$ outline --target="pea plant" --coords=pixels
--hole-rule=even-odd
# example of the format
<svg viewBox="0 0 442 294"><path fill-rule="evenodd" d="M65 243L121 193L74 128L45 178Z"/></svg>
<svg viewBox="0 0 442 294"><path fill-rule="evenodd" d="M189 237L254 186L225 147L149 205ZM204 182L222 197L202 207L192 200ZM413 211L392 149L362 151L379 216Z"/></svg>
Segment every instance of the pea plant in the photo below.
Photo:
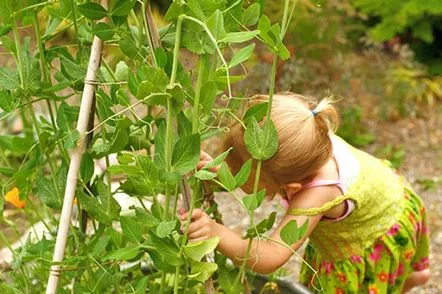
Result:
<svg viewBox="0 0 442 294"><path fill-rule="evenodd" d="M0 133L0 179L3 195L14 192L23 204L25 212L33 215L46 226L48 234L37 240L29 240L13 253L14 259L9 272L0 273L0 288L2 293L42 292L46 287L51 268L58 226L65 220L60 215L70 167L80 139L86 141L78 173L75 177L75 209L77 213L70 223L62 260L57 262L58 292L175 293L216 292L235 293L247 291L252 274L246 267L253 238L263 238L275 221L275 212L257 225L254 221L254 212L262 203L266 192L258 186L262 162L275 154L278 148L277 134L270 115L278 59L289 59L289 52L282 42L295 6L294 2L285 0L282 22L273 25L264 13L264 2L196 0L173 1L164 17L167 25L157 30L151 14L149 1L122 0L105 2L73 0L41 1L4 0L0 12L0 37L6 66L0 68L0 119L4 127L17 120L23 123L23 131L18 134ZM237 269L226 258L214 251L220 239L216 238L189 244L187 236L190 219L182 229L175 213L181 204L190 211L200 206L215 218L219 218L216 205L207 190L213 189L231 192L243 185L251 175L252 161L256 161L253 193L237 200L250 216L250 226L244 238L250 239L244 263ZM236 82L246 78L244 63L252 56L256 44L266 47L273 55L268 102L254 106L240 119L236 110L249 99L233 88ZM224 162L229 150L225 151L202 169L197 170L202 142L229 130L228 121L237 120L246 128L244 139L251 157L234 176ZM75 127L79 119L78 98L89 84L94 90L87 132L82 133ZM282 231L283 246L289 247L302 236L305 226L298 229L296 222L290 222ZM89 60L96 38L103 44L95 80L88 80L86 73L92 67ZM118 193L125 193L140 203L123 211L114 196ZM96 161L104 161L106 168L102 174L96 170ZM182 65L183 55L192 60L192 66ZM17 229L1 212L3 223ZM110 165L112 154L117 154L118 164ZM214 166L220 166L219 172L212 172ZM257 123L265 117L263 126ZM0 210L4 199L0 198Z"/></svg>

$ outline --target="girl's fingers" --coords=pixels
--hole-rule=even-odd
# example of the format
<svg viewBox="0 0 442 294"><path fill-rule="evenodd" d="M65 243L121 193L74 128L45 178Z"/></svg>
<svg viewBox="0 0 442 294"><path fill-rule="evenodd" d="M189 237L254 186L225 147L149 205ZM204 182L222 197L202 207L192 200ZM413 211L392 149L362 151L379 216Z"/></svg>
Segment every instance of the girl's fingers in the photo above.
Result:
<svg viewBox="0 0 442 294"><path fill-rule="evenodd" d="M203 228L204 224L202 221L198 221L190 223L188 233L191 234L200 230Z"/></svg>
<svg viewBox="0 0 442 294"><path fill-rule="evenodd" d="M207 240L209 238L206 236L202 237L200 237L193 239L195 238L191 238L190 241L192 243L194 243Z"/></svg>
<svg viewBox="0 0 442 294"><path fill-rule="evenodd" d="M201 160L197 165L197 168L198 170L202 168L210 162L210 161L205 160Z"/></svg>
<svg viewBox="0 0 442 294"><path fill-rule="evenodd" d="M209 234L210 233L205 230L206 229L202 229L195 232L189 234L189 239L193 241L199 239L206 240L208 238Z"/></svg>
<svg viewBox="0 0 442 294"><path fill-rule="evenodd" d="M213 160L211 156L207 153L205 151L201 151L200 154L200 160L205 161L209 161Z"/></svg>
<svg viewBox="0 0 442 294"><path fill-rule="evenodd" d="M196 220L200 218L203 214L203 211L200 209L194 209L192 213L192 220ZM181 214L181 216L180 216L182 221L186 220L188 217L188 212Z"/></svg>

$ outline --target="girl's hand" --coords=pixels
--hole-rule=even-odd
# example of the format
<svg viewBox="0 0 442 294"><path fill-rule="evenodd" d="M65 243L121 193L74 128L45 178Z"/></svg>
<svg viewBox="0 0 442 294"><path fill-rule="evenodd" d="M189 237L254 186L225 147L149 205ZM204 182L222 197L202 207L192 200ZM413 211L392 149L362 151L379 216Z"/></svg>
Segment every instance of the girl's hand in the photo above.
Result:
<svg viewBox="0 0 442 294"><path fill-rule="evenodd" d="M215 226L216 222L208 216L205 212L200 209L194 209L192 213L191 220L188 231L188 236L189 240L196 242L206 240L211 238L216 235L215 230ZM189 217L188 212L185 211L183 207L180 211L180 217L182 226L184 227L187 218Z"/></svg>
<svg viewBox="0 0 442 294"><path fill-rule="evenodd" d="M214 160L213 159L207 152L201 151L200 156L200 161L197 166L198 171L199 170L202 169L205 165ZM219 169L218 165L217 167L213 167L209 169L211 171L216 173Z"/></svg>

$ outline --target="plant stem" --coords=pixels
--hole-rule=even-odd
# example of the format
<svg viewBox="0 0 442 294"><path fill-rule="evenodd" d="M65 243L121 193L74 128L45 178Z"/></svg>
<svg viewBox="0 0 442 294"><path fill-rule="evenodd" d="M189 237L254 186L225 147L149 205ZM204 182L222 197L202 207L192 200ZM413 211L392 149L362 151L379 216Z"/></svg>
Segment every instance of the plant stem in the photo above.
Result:
<svg viewBox="0 0 442 294"><path fill-rule="evenodd" d="M173 55L173 61L171 74L170 83L171 84L175 83L178 64L178 59L180 46L181 34L182 26L183 16L179 16L178 19L176 27L175 44Z"/></svg>
<svg viewBox="0 0 442 294"><path fill-rule="evenodd" d="M184 248L187 242L187 238L189 226L191 221L191 217L195 206L195 200L200 194L201 188L200 183L197 183L197 188L193 190L193 194L191 198L188 214L188 218L186 219L184 231L178 256L180 258L183 256ZM179 282L178 278L181 267L177 266L176 269L175 275L174 294L178 294L178 288Z"/></svg>
<svg viewBox="0 0 442 294"><path fill-rule="evenodd" d="M234 286L235 285L236 286L239 281L243 281L244 279L245 269L250 255L251 245L252 247L253 238L249 238L249 240L245 256L239 272L235 280ZM262 165L262 161L258 159L256 170L254 184L253 192L253 196L256 197L258 192L259 186L259 182ZM254 227L254 211L250 211L249 213L250 223L250 227Z"/></svg>
<svg viewBox="0 0 442 294"><path fill-rule="evenodd" d="M204 72L205 68L205 56L201 56L200 59L199 64L198 75L196 84L195 97L193 108L194 113L193 114L192 129L192 133L198 133L199 129L198 127L199 123L199 112L200 104L199 106L200 101L202 82Z"/></svg>
<svg viewBox="0 0 442 294"><path fill-rule="evenodd" d="M276 53L273 54L273 59L271 75L270 83L269 88L268 109L267 107L266 121L269 121L271 118L271 112L275 86L276 74L278 58ZM265 131L266 137L268 132L267 129L269 128L266 128Z"/></svg>
<svg viewBox="0 0 442 294"><path fill-rule="evenodd" d="M75 4L74 0L71 0L72 14L74 27L76 35L76 39L78 47L78 58L80 59L82 49L81 47L81 43L79 39L78 27L75 10Z"/></svg>
<svg viewBox="0 0 442 294"><path fill-rule="evenodd" d="M286 28L287 24L288 12L289 1L291 0L285 0L284 6L283 17L281 26L281 30L280 35L281 39L282 39L285 33Z"/></svg>
<svg viewBox="0 0 442 294"><path fill-rule="evenodd" d="M24 88L23 72L21 50L21 44L20 42L18 33L16 20L14 18L14 21L12 23L12 28L14 36L14 39L16 47L16 59L20 81L21 87Z"/></svg>
<svg viewBox="0 0 442 294"><path fill-rule="evenodd" d="M149 48L151 57L153 62L154 67L158 67L156 58L155 53L155 49L153 44L152 39L151 33L149 29L149 26L146 15L146 11L147 5L148 5L146 0L144 0L141 5L142 5L142 12L144 25Z"/></svg>

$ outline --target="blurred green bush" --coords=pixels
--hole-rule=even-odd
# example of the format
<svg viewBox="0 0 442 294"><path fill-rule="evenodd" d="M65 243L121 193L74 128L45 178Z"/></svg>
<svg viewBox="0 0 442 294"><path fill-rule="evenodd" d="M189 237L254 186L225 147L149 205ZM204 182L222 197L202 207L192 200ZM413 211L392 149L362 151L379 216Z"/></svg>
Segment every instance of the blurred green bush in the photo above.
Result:
<svg viewBox="0 0 442 294"><path fill-rule="evenodd" d="M370 28L368 33L370 37L376 41L383 42L391 40L398 36L402 42L409 43L416 54L417 60L427 64L429 68L429 72L433 74L442 74L442 1L434 0L356 0L352 2L354 6L367 15L367 21L364 23Z"/></svg>

